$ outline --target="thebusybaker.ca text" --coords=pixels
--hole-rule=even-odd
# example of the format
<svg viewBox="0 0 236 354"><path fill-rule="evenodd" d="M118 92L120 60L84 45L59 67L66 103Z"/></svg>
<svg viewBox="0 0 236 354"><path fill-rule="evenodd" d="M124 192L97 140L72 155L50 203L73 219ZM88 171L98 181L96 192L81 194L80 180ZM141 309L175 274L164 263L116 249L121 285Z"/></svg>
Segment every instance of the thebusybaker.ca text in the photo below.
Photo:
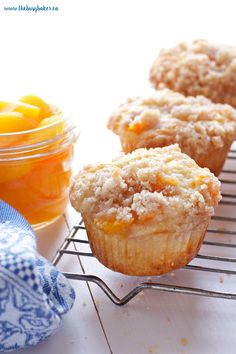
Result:
<svg viewBox="0 0 236 354"><path fill-rule="evenodd" d="M56 11L60 11L59 10L58 6L47 6L43 5L39 6L39 5L34 6L24 5L26 6L20 5L16 7L14 6L4 6L4 11L24 11L28 12L28 11L37 13L38 12Z"/></svg>

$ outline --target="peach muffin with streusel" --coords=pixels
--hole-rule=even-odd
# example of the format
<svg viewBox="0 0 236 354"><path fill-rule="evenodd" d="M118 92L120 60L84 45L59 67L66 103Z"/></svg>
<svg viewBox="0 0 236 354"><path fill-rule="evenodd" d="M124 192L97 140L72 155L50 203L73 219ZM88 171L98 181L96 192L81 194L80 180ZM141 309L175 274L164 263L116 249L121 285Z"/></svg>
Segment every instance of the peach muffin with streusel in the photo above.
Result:
<svg viewBox="0 0 236 354"><path fill-rule="evenodd" d="M74 208L82 214L92 251L101 263L113 270L131 275L159 275L184 266L193 259L199 250L212 214L220 199L220 182L208 169L199 167L190 157L182 153L177 145L172 145L164 148L146 149L139 149L127 155L123 154L106 164L100 163L84 167L74 178L70 192L70 199Z"/></svg>
<svg viewBox="0 0 236 354"><path fill-rule="evenodd" d="M133 99L129 99L118 108L111 116L108 122L108 127L120 137L122 147L123 151L127 153L139 148L143 148L162 147L176 143L179 145L182 151L191 157L202 167L208 167L217 177L222 168L228 152L233 141L236 137L236 110L232 107L228 105L217 104L202 96L191 97L191 96L186 97L182 94L166 89L154 91L149 97L138 97Z"/></svg>
<svg viewBox="0 0 236 354"><path fill-rule="evenodd" d="M182 42L175 47L168 49L163 49L158 56L152 66L150 72L150 81L155 88L161 88L166 87L172 89L185 95L203 95L217 103L226 103L236 107L236 48L224 45L216 45L205 40L196 40L191 43L186 43Z"/></svg>

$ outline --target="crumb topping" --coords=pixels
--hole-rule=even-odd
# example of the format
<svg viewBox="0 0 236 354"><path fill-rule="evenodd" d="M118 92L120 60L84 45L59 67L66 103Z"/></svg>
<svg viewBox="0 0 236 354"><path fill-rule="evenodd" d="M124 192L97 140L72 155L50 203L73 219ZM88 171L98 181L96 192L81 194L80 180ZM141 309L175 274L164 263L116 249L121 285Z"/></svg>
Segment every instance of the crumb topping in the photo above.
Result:
<svg viewBox="0 0 236 354"><path fill-rule="evenodd" d="M110 118L107 126L120 137L124 147L124 151L129 152L136 148L162 146L178 143L181 148L191 156L192 150L197 149L199 153L206 151L210 145L219 148L223 147L226 141L233 141L236 137L236 110L228 105L217 104L213 103L208 99L202 96L193 97L180 94L164 88L153 93L151 97L145 98L138 97L133 99L129 99L117 109Z"/></svg>
<svg viewBox="0 0 236 354"><path fill-rule="evenodd" d="M150 80L155 88L160 88L167 87L175 91L180 92L186 95L203 95L209 98L216 103L228 103L236 108L236 48L228 46L212 44L205 40L196 40L191 43L179 43L176 47L162 50L152 66L150 72Z"/></svg>
<svg viewBox="0 0 236 354"><path fill-rule="evenodd" d="M112 222L112 230L117 227L135 221L143 222L155 216L155 220L163 221L172 218L185 217L186 222L191 222L191 217L202 214L209 216L213 214L214 209L217 205L220 198L220 181L206 168L200 168L190 157L180 152L178 145L174 145L161 148L136 150L130 154L122 154L107 164L99 164L89 165L83 168L74 179L70 192L71 203L78 211L103 223L103 227L110 228Z"/></svg>

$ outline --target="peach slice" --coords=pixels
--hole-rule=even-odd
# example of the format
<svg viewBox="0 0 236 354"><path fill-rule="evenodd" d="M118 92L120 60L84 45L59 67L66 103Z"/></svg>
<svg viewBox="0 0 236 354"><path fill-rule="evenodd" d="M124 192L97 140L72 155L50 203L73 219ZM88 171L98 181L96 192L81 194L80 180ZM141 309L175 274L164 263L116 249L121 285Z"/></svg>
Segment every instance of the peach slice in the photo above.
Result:
<svg viewBox="0 0 236 354"><path fill-rule="evenodd" d="M133 122L133 123L129 125L128 130L133 132L137 134L139 134L145 130L146 126L143 122Z"/></svg>
<svg viewBox="0 0 236 354"><path fill-rule="evenodd" d="M59 116L55 116L47 118L46 118L41 121L37 128L45 128L43 129L37 129L34 131L30 132L26 138L25 139L26 144L28 145L35 144L55 138L57 136L61 136L64 130L64 122L60 119L63 119Z"/></svg>
<svg viewBox="0 0 236 354"><path fill-rule="evenodd" d="M11 103L6 101L0 101L0 112L6 111L6 109L8 109L10 107Z"/></svg>
<svg viewBox="0 0 236 354"><path fill-rule="evenodd" d="M54 137L62 135L64 130L64 123L61 119L61 116L55 115L48 118L43 119L40 123L38 127L40 128L44 127L46 128L38 132L40 139L40 141L51 139L55 138Z"/></svg>
<svg viewBox="0 0 236 354"><path fill-rule="evenodd" d="M21 113L23 114L25 118L30 119L34 122L34 126L36 126L38 123L39 119L40 109L36 106L20 102L15 102L0 101L0 112L16 112Z"/></svg>
<svg viewBox="0 0 236 354"><path fill-rule="evenodd" d="M18 112L23 114L25 118L26 118L32 121L32 124L34 128L36 127L39 121L40 109L36 106L19 102L17 102L12 104L12 111L14 112Z"/></svg>
<svg viewBox="0 0 236 354"><path fill-rule="evenodd" d="M20 161L21 162L17 162L5 163L6 164L1 163L0 183L8 182L11 181L16 180L27 174L31 169L31 164L29 163L23 163Z"/></svg>
<svg viewBox="0 0 236 354"><path fill-rule="evenodd" d="M50 112L48 104L39 97L34 95L28 95L23 97L18 101L23 102L23 103L34 106L38 108L40 112L39 115L40 120L50 115Z"/></svg>
<svg viewBox="0 0 236 354"><path fill-rule="evenodd" d="M69 168L66 171L64 165L68 164L69 155L69 151L64 152L57 155L59 156L54 156L40 162L38 162L34 169L25 178L26 183L31 193L37 195L43 199L53 199L62 197L66 192L70 182L71 172Z"/></svg>
<svg viewBox="0 0 236 354"><path fill-rule="evenodd" d="M19 112L0 112L0 148L12 146L18 144L23 138L24 137L19 134L9 134L11 133L15 133L29 130L34 129L37 125L36 121L32 119L25 118L23 114Z"/></svg>
<svg viewBox="0 0 236 354"><path fill-rule="evenodd" d="M25 118L23 114L19 112L0 112L0 134L11 133L29 130L35 128L35 121L30 119Z"/></svg>

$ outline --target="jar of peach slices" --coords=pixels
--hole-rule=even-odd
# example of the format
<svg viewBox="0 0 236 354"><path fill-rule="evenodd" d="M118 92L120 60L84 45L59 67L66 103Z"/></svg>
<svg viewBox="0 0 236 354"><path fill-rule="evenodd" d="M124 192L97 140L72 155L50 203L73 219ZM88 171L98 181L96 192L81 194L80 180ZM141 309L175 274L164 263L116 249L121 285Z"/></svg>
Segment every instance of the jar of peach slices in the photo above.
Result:
<svg viewBox="0 0 236 354"><path fill-rule="evenodd" d="M35 96L25 96L15 103L5 102L0 102L0 198L7 202L18 210L31 224L35 230L44 227L58 218L64 211L68 201L68 189L72 172L72 166L73 150L78 134L76 127L69 119L65 118L62 112L56 107L47 103Z"/></svg>

